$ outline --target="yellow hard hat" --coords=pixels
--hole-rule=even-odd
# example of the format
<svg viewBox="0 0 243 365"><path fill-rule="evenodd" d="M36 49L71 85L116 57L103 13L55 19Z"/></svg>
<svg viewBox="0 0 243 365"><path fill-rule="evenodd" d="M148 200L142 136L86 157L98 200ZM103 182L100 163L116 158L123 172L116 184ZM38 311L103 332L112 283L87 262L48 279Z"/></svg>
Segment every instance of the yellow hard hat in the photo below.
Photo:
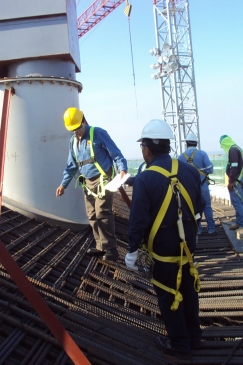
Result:
<svg viewBox="0 0 243 365"><path fill-rule="evenodd" d="M77 129L81 126L83 120L83 116L84 116L83 112L78 109L74 107L69 107L65 112L63 117L65 126L68 131L73 131Z"/></svg>

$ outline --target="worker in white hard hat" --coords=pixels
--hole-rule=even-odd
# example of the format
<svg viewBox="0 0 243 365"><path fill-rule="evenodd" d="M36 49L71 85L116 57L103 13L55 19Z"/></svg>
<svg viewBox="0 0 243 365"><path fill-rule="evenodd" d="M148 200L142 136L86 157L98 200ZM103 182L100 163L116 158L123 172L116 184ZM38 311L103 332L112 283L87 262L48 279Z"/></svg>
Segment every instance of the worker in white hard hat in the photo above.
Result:
<svg viewBox="0 0 243 365"><path fill-rule="evenodd" d="M205 151L197 149L197 136L193 133L188 133L186 137L186 148L185 152L180 155L178 159L184 162L191 164L194 168L198 170L201 180L201 185L202 195L205 200L206 204L204 211L205 218L207 223L207 231L204 232L200 221L198 231L199 235L203 234L207 234L210 236L216 235L217 233L215 226L215 223L213 217L213 211L211 205L211 200L209 188L210 180L208 175L213 173L213 164L210 160L208 155Z"/></svg>
<svg viewBox="0 0 243 365"><path fill-rule="evenodd" d="M197 171L189 165L170 157L170 139L175 139L172 130L168 123L163 120L155 119L146 124L139 139L143 157L147 165L146 169L141 173L137 175L134 183L128 231L129 245L129 250L125 257L125 262L128 269L133 270L140 270L139 259L143 251L139 252L141 247L154 262L152 280L157 297L162 319L164 323L168 336L159 336L156 341L157 345L165 354L177 357L188 361L191 356L191 349L201 346L201 332L198 313L198 292L200 288L200 282L197 267L194 263L193 254L196 247L197 235L197 220L203 212L205 203L201 195L200 177Z"/></svg>
<svg viewBox="0 0 243 365"><path fill-rule="evenodd" d="M79 172L79 180L80 184L84 190L85 196L86 211L93 233L96 244L95 248L88 248L87 253L94 256L103 256L103 260L111 260L116 261L118 257L117 242L115 234L115 228L114 217L112 208L113 198L113 193L104 187L115 174L113 164L114 161L121 178L127 173L127 162L119 149L106 131L102 128L89 126L82 111L74 107L66 109L64 116L64 123L67 130L73 132L69 145L69 153L66 167L63 174L63 179L60 185L56 190L56 197L63 195L70 182L77 172Z"/></svg>
<svg viewBox="0 0 243 365"><path fill-rule="evenodd" d="M220 147L224 150L228 157L228 162L226 168L226 174L228 177L228 189L230 197L231 202L235 210L236 214L236 222L230 226L230 230L235 230L243 227L243 165L242 150L233 140L230 136L226 135L222 135L220 138Z"/></svg>

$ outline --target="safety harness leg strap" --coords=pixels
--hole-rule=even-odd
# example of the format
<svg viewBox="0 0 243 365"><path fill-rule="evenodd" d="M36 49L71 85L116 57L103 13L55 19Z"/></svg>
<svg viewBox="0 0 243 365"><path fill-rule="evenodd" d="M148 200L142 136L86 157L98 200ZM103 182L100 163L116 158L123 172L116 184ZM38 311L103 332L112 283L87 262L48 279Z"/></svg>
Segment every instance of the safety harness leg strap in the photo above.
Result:
<svg viewBox="0 0 243 365"><path fill-rule="evenodd" d="M153 278L151 281L151 283L160 288L174 295L175 297L174 301L170 309L174 311L178 309L179 303L182 302L183 298L182 294L180 292L166 286L159 282Z"/></svg>
<svg viewBox="0 0 243 365"><path fill-rule="evenodd" d="M152 253L152 257L160 261L164 262L177 263L179 268L177 275L176 286L176 290L168 287L161 283L160 283L153 278L151 281L153 284L170 293L174 294L174 300L171 307L171 310L174 311L178 309L179 304L183 299L182 295L179 290L181 284L182 276L182 266L189 262L190 268L190 273L194 278L194 288L196 292L200 292L200 281L198 272L197 268L194 264L192 256L187 246L186 242L181 242L180 244L181 252L181 256L171 257L162 257ZM187 256L183 256L183 252L184 250Z"/></svg>
<svg viewBox="0 0 243 365"><path fill-rule="evenodd" d="M96 198L100 196L94 192L86 186L85 179L83 175L79 175L76 179L75 185L75 189L79 183L85 192L86 190L87 192L87 194L90 195L94 196ZM97 186L97 190L98 192L98 188ZM82 181L81 183L79 182Z"/></svg>
<svg viewBox="0 0 243 365"><path fill-rule="evenodd" d="M199 275L197 268L198 268L199 264L194 265L193 258L189 249L186 243L187 242L183 242L183 248L188 258L189 266L190 264L190 273L193 277L194 275L194 288L196 292L200 292L201 285Z"/></svg>

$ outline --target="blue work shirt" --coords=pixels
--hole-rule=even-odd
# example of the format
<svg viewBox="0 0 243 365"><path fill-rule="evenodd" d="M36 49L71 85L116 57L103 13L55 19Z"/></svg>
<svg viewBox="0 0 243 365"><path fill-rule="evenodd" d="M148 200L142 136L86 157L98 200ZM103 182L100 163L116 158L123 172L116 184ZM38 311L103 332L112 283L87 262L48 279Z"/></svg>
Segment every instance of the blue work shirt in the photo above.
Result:
<svg viewBox="0 0 243 365"><path fill-rule="evenodd" d="M193 164L201 171L207 175L213 173L213 165L208 156L206 152L202 150L199 150L195 147L188 147L185 152L189 159L195 150L197 151L194 155L193 160ZM184 162L189 163L183 154L181 154L178 158L178 160L180 160ZM201 182L205 179L204 175L200 174ZM202 185L207 184L206 179Z"/></svg>
<svg viewBox="0 0 243 365"><path fill-rule="evenodd" d="M168 188L169 179L163 175L157 172L148 170L149 166L159 166L171 172L172 160L169 154L163 154L158 156L147 165L147 169L141 173L137 175L134 183L128 231L130 253L141 247L142 238L147 243L150 232L157 215L165 198ZM180 254L180 241L177 229L178 211L178 206L176 196L174 193L172 199L164 218L162 224L157 233L154 240L154 244L158 253L163 254L163 247L166 247L165 256ZM177 176L190 196L195 213L202 214L205 204L201 194L200 178L197 170L190 165L178 160L178 172ZM196 236L196 231L194 218L187 204L181 195L182 213L182 219L190 224L189 230L194 234L194 239ZM167 245L162 244L166 229L161 226L166 226L171 227L177 237L174 242L170 241Z"/></svg>
<svg viewBox="0 0 243 365"><path fill-rule="evenodd" d="M77 139L75 135L72 136L69 143L69 153L66 167L63 173L63 178L61 185L65 188L67 187L77 171L87 179L89 179L99 175L99 172L94 163L88 163L82 166L78 166L78 162L84 161L90 159L90 143L91 145L90 136L90 129L91 127L87 125L83 137L82 137L80 145L77 150L77 156L75 156L75 152L74 148L75 142L77 146ZM98 163L104 172L108 172L114 162L119 172L123 170L127 172L127 162L119 149L109 135L106 130L95 126L94 130L93 147L95 158Z"/></svg>

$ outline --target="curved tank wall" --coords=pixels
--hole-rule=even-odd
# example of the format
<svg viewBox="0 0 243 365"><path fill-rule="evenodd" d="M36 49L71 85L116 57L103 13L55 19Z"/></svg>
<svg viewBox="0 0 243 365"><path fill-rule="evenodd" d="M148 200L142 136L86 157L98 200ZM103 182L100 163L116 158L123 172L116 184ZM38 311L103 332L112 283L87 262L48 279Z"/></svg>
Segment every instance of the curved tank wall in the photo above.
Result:
<svg viewBox="0 0 243 365"><path fill-rule="evenodd" d="M35 77L34 72L32 77L11 77L0 80L0 105L2 105L4 89L12 86L15 90L15 95L11 97L7 140L3 187L3 204L20 210L31 216L53 221L60 225L80 229L80 225L89 223L86 215L82 188L75 189L75 178L70 184L62 197L56 198L55 192L62 179L64 169L67 161L69 141L71 134L65 130L63 119L63 114L66 108L73 106L79 107L78 94L82 89L82 85L78 82L64 77ZM10 70L11 75L24 68L16 66L14 71ZM28 67L28 74L33 71ZM42 69L37 68L40 74Z"/></svg>
<svg viewBox="0 0 243 365"><path fill-rule="evenodd" d="M61 76L65 78L75 80L76 78L75 70L75 66L73 62L69 61L64 61L60 59L43 59L41 60L35 60L16 62L9 65L8 70L8 77L12 77L45 76L59 77Z"/></svg>

